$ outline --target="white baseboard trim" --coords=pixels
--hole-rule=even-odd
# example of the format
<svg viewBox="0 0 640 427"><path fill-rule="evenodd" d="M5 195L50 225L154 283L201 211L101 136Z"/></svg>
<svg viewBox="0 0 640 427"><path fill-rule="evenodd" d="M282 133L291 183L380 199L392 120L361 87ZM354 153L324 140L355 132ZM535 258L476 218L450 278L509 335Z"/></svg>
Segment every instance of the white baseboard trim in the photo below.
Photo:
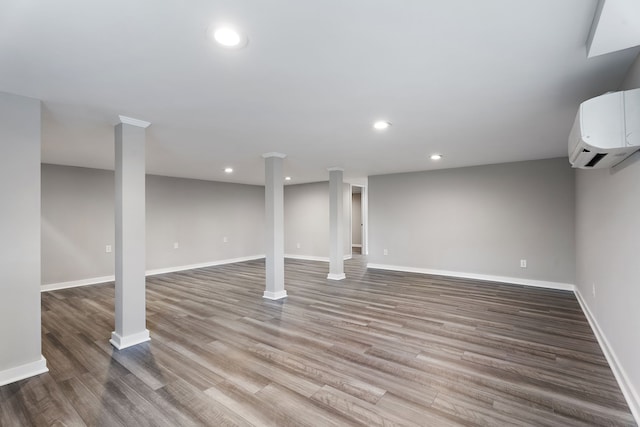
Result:
<svg viewBox="0 0 640 427"><path fill-rule="evenodd" d="M330 273L327 275L327 279L332 280L342 280L346 278L346 276L344 273L338 274L334 274Z"/></svg>
<svg viewBox="0 0 640 427"><path fill-rule="evenodd" d="M259 255L254 255L243 257L214 261L195 264L156 269L146 271L146 276L150 276L169 273L195 269L222 265L243 262L266 258L264 254Z"/></svg>
<svg viewBox="0 0 640 427"><path fill-rule="evenodd" d="M9 384L34 376L48 372L48 369L46 365L46 359L41 355L39 360L8 369L0 371L0 387Z"/></svg>
<svg viewBox="0 0 640 427"><path fill-rule="evenodd" d="M109 275L111 276L106 276L84 279L72 281L55 283L51 284L41 285L41 292L45 292L50 291L64 289L77 287L104 283L111 282L115 281L115 275Z"/></svg>
<svg viewBox="0 0 640 427"><path fill-rule="evenodd" d="M110 342L116 349L120 350L145 342L150 341L150 336L149 332L146 328L145 330L137 333L124 336L121 336L115 332L112 332L112 336Z"/></svg>
<svg viewBox="0 0 640 427"><path fill-rule="evenodd" d="M287 293L286 290L276 292L264 291L263 296L263 298L271 300L278 300L287 297Z"/></svg>
<svg viewBox="0 0 640 427"><path fill-rule="evenodd" d="M329 258L327 257L323 257L307 255L287 254L284 255L285 258L300 260L312 261L325 262L329 262Z"/></svg>
<svg viewBox="0 0 640 427"><path fill-rule="evenodd" d="M229 259L208 262L188 265L178 266L166 268L150 270L146 271L145 275L148 276L188 270L241 262L242 262L265 258L265 255L254 255L251 256ZM115 281L115 275L111 275L109 276L105 276L58 283L48 284L41 286L41 292L45 292L76 287L106 283Z"/></svg>
<svg viewBox="0 0 640 427"><path fill-rule="evenodd" d="M611 368L625 398L635 419L636 423L640 425L640 395L633 385L619 361L609 342L592 313L577 287L574 292L576 297L586 317Z"/></svg>
<svg viewBox="0 0 640 427"><path fill-rule="evenodd" d="M368 263L366 268L426 274L432 275L452 277L495 282L544 288L570 291L574 291L575 287L573 284L518 278L513 277L499 276L459 272L410 267L391 265Z"/></svg>
<svg viewBox="0 0 640 427"><path fill-rule="evenodd" d="M284 256L285 258L301 260L312 261L325 262L329 263L330 262L330 258L328 257L324 257L304 255L290 254L285 254ZM352 254L347 254L343 256L343 259L346 260L352 259Z"/></svg>

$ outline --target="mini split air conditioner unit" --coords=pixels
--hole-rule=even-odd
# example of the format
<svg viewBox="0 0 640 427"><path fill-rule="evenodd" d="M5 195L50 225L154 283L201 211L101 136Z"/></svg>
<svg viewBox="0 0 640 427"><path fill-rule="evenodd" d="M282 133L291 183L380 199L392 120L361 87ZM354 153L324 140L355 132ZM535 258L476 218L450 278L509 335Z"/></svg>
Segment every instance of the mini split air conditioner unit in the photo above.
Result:
<svg viewBox="0 0 640 427"><path fill-rule="evenodd" d="M568 140L568 147L569 161L574 168L606 168L614 166L640 149L640 89L608 93L586 101L581 104Z"/></svg>

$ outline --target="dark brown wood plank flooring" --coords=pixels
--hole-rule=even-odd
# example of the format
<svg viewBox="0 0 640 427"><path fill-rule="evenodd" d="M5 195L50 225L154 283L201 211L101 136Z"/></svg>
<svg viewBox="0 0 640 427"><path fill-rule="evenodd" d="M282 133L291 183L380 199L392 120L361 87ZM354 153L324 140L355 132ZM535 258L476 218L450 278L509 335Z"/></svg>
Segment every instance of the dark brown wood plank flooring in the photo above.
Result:
<svg viewBox="0 0 640 427"><path fill-rule="evenodd" d="M147 282L148 325L153 341L118 352L107 342L113 327L113 283L42 294L43 352L51 372L0 388L0 426L96 425L115 426L261 425L276 426L387 426L522 425L555 426L635 424L612 373L573 294L566 292L366 269L364 258L357 256L346 263L347 281L326 281L327 263L286 260L287 300L274 302L261 298L264 287L264 261L255 261L148 277Z"/></svg>

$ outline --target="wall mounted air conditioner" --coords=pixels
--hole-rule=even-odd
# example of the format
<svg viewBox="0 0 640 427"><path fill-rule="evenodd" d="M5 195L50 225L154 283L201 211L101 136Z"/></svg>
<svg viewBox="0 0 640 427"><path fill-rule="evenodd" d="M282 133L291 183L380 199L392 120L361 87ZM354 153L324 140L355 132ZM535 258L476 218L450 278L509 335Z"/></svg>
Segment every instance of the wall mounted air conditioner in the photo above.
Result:
<svg viewBox="0 0 640 427"><path fill-rule="evenodd" d="M586 101L581 104L568 140L568 147L569 161L574 168L605 168L612 167L640 149L640 89L608 93Z"/></svg>

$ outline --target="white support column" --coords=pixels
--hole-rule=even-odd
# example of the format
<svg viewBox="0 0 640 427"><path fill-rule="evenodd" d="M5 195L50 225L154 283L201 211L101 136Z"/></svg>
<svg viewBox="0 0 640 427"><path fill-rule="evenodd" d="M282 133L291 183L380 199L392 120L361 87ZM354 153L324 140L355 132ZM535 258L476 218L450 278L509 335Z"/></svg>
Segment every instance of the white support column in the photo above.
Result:
<svg viewBox="0 0 640 427"><path fill-rule="evenodd" d="M41 340L41 197L41 101L36 99L0 92L0 197L2 201L0 231L4 244L0 250L0 387L47 371L46 361L42 355ZM0 406L10 407L13 394L18 390L35 389L30 385L23 384L12 390L7 389L6 400L0 401Z"/></svg>
<svg viewBox="0 0 640 427"><path fill-rule="evenodd" d="M150 340L149 332L146 328L145 271L145 130L151 123L120 116L120 122L115 128L115 231L115 328L110 341L115 348L122 349Z"/></svg>
<svg viewBox="0 0 640 427"><path fill-rule="evenodd" d="M263 295L265 299L277 300L286 297L287 293L284 287L284 217L283 212L284 208L283 199L283 160L287 155L279 153L267 153L262 156L265 160L265 201L266 213L265 217L266 223L266 288Z"/></svg>
<svg viewBox="0 0 640 427"><path fill-rule="evenodd" d="M327 169L330 173L330 271L327 278L333 280L341 280L345 278L344 269L344 249L343 245L344 233L343 191L343 169L335 167Z"/></svg>

